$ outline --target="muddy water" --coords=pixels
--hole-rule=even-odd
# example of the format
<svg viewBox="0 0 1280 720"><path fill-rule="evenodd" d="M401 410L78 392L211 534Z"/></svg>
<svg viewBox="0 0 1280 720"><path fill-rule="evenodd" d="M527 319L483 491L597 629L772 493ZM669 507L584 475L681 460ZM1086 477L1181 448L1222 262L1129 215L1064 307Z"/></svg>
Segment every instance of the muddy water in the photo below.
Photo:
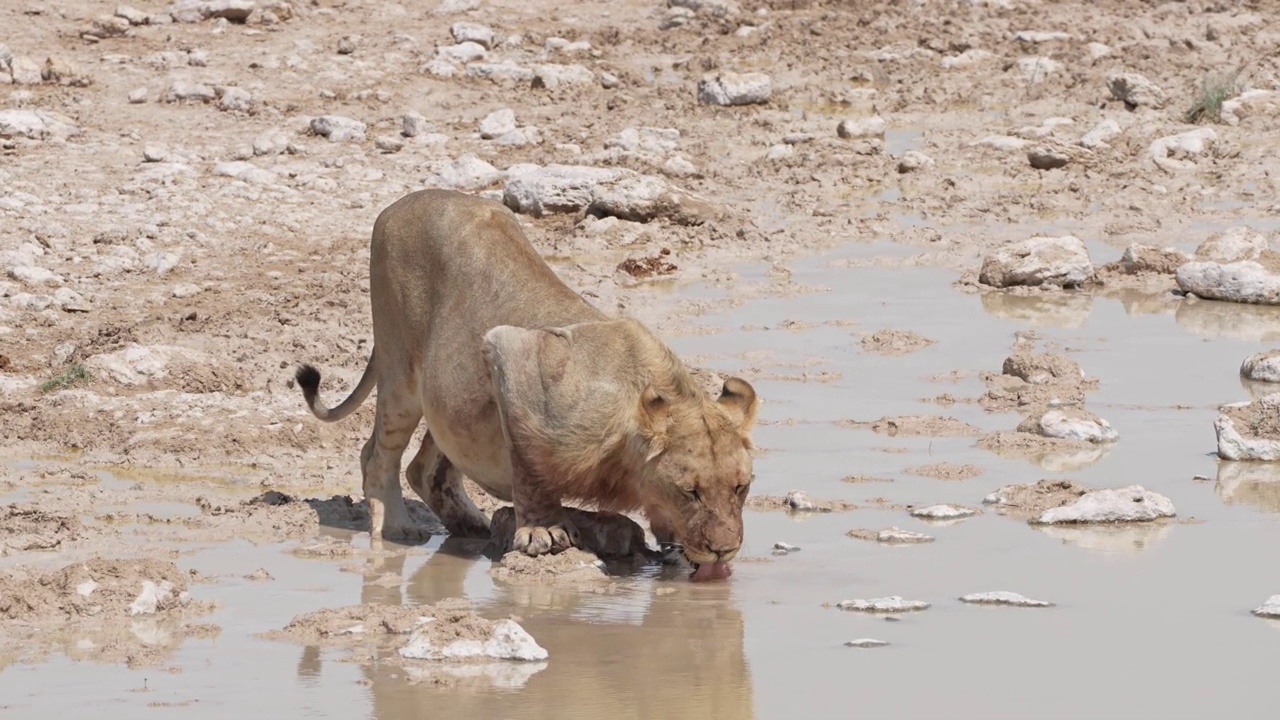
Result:
<svg viewBox="0 0 1280 720"><path fill-rule="evenodd" d="M400 582L374 583L330 560L296 558L281 546L222 545L187 553L177 563L225 579L195 589L223 606L206 620L222 626L219 637L186 641L163 669L140 670L63 660L0 671L0 704L4 717L52 717L91 706L107 718L154 710L209 718L233 715L301 717L705 718L1138 717L1271 717L1271 669L1280 657L1280 628L1247 613L1280 587L1267 549L1280 546L1280 472L1216 462L1212 426L1216 404L1249 397L1235 373L1242 358L1280 336L1280 315L1261 310L1132 295L1048 300L970 297L950 288L954 273L940 269L834 268L863 246L792 264L792 281L826 291L760 299L695 320L719 331L674 338L678 350L729 371L747 364L782 373L832 371L841 375L833 382L755 381L764 399L755 493L778 494L801 488L816 498L977 505L987 492L1009 483L1064 476L1099 487L1140 483L1173 499L1184 523L1108 530L1040 529L990 513L947 525L918 521L902 510L873 509L805 516L749 512L745 556L730 582L697 586L669 576L632 576L618 595L582 595L550 588L516 589L493 582L474 544L437 539L394 557L368 560ZM980 396L979 370L998 370L1018 330L1030 328L1063 347L1102 383L1087 405L1118 428L1122 439L1112 450L1089 457L1004 458L974 447L975 437L903 437L838 426L834 422L913 414L949 415L988 431L1013 428L1018 415L985 413L977 404L937 405L926 398ZM549 661L465 677L407 676L399 666L342 661L339 653L255 638L306 611L360 602L425 603L459 595L473 599L493 618L513 612L550 653ZM847 599L890 595L930 601L932 608L891 621L823 606ZM861 350L858 333L888 328L915 331L937 342L907 356L884 357ZM892 526L932 533L936 542L898 548L847 538L846 530ZM1058 604L1048 609L987 608L960 604L960 594L1005 589ZM948 482L906 474L905 468L944 461L983 468L975 479ZM844 641L870 637L891 643L874 649L845 648ZM785 320L815 323L807 330L759 330ZM265 584L240 578L261 566L276 579ZM777 540L802 548L781 558L769 555ZM689 295L716 298L720 288L689 288ZM875 476L885 482L847 484L848 475ZM767 266L744 268L746 281L762 278ZM929 378L967 370L956 382Z"/></svg>

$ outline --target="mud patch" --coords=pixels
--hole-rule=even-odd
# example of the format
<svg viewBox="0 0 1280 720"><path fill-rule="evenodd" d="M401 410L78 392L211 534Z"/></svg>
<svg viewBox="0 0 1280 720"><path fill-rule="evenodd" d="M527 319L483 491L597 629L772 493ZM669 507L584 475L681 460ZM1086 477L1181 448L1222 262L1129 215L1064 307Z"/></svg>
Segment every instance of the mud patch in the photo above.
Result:
<svg viewBox="0 0 1280 720"><path fill-rule="evenodd" d="M983 468L970 464L958 464L947 462L942 462L933 464L909 467L904 470L905 473L922 477L951 481L959 481L971 479L977 477L985 472Z"/></svg>
<svg viewBox="0 0 1280 720"><path fill-rule="evenodd" d="M594 592L606 592L613 588L614 582L604 570L602 561L595 556L576 548L570 548L560 553L531 557L522 552L514 551L505 554L491 567L490 576L499 581L514 584L554 585L560 588L584 590Z"/></svg>
<svg viewBox="0 0 1280 720"><path fill-rule="evenodd" d="M935 341L912 331L885 329L864 336L859 343L864 351L876 354L890 356L899 356L908 354L918 351L935 343Z"/></svg>
<svg viewBox="0 0 1280 720"><path fill-rule="evenodd" d="M983 503L994 507L998 514L1022 520L1029 520L1039 517L1044 511L1069 504L1095 489L1072 480L1058 480L1044 479L1034 483L1010 485L999 489L986 496Z"/></svg>
<svg viewBox="0 0 1280 720"><path fill-rule="evenodd" d="M1078 471L1095 463L1110 451L1111 446L1107 444L1096 444L1085 441L1046 437L1038 434L1014 431L998 431L982 437L977 443L977 447L1007 458L1019 458L1028 460L1049 471Z"/></svg>
<svg viewBox="0 0 1280 720"><path fill-rule="evenodd" d="M749 496L744 507L749 510L770 511L786 511L791 513L828 512L841 512L857 510L860 506L856 503L840 500L826 500L810 498L807 494L800 491L794 491L785 496L767 495L757 495Z"/></svg>
<svg viewBox="0 0 1280 720"><path fill-rule="evenodd" d="M869 428L875 432L892 436L925 436L929 437L972 436L980 435L982 430L970 424L949 416L917 415L884 417L877 420L868 422L863 421L843 420L838 422L839 426L855 428Z"/></svg>
<svg viewBox="0 0 1280 720"><path fill-rule="evenodd" d="M12 504L0 508L0 556L24 551L55 550L66 543L81 539L84 529L82 523L74 516L45 511L34 506Z"/></svg>
<svg viewBox="0 0 1280 720"><path fill-rule="evenodd" d="M367 500L357 500L347 495L334 495L326 499L314 498L300 499L278 491L272 490L235 505L216 504L202 496L194 500L203 513L198 525L218 537L237 537L272 540L310 538L318 534L321 527L361 532L369 531L369 513ZM405 498L410 517L425 533L444 534L446 529L423 502Z"/></svg>

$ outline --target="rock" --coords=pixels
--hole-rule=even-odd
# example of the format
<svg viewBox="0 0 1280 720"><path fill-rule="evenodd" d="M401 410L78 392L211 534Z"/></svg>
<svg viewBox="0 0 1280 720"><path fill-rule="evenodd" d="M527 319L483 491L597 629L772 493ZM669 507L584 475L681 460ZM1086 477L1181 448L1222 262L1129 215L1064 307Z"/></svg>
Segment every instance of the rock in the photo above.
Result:
<svg viewBox="0 0 1280 720"><path fill-rule="evenodd" d="M837 136L843 139L883 138L886 128L886 123L878 114L867 118L847 119L840 121L837 127Z"/></svg>
<svg viewBox="0 0 1280 720"><path fill-rule="evenodd" d="M92 80L81 68L71 61L58 57L48 57L42 71L42 79L46 82L64 86L79 87L86 87L92 84Z"/></svg>
<svg viewBox="0 0 1280 720"><path fill-rule="evenodd" d="M594 83L595 77L591 70L581 65L543 64L532 67L531 83L534 88L556 89L567 86Z"/></svg>
<svg viewBox="0 0 1280 720"><path fill-rule="evenodd" d="M542 167L533 166L518 173L509 173L502 201L515 212L539 216L552 213L586 211L598 217L610 216L637 222L647 222L662 217L681 224L700 224L718 215L718 210L702 200L675 188L659 177L645 175L618 168L602 168L553 164Z"/></svg>
<svg viewBox="0 0 1280 720"><path fill-rule="evenodd" d="M1024 79L1034 84L1043 82L1050 76L1061 72L1064 68L1063 64L1048 57L1023 57L1016 62L1016 66Z"/></svg>
<svg viewBox="0 0 1280 720"><path fill-rule="evenodd" d="M190 350L173 346L156 346L146 347L131 342L122 349L109 353L94 355L85 361L85 365L90 369L123 385L142 385L152 379L160 379L167 376L169 366L175 361L199 362L205 359Z"/></svg>
<svg viewBox="0 0 1280 720"><path fill-rule="evenodd" d="M492 139L515 130L517 126L515 114L511 108L504 108L490 113L480 121L479 127L481 139Z"/></svg>
<svg viewBox="0 0 1280 720"><path fill-rule="evenodd" d="M1273 90L1253 89L1243 92L1238 96L1222 102L1219 114L1221 120L1228 125L1233 126L1238 125L1242 120L1252 117L1269 117L1274 118L1280 111L1280 93Z"/></svg>
<svg viewBox="0 0 1280 720"><path fill-rule="evenodd" d="M648 153L656 155L665 155L677 149L681 138L680 130L669 128L643 127L629 127L624 129L617 135L604 143L605 149L616 148L629 152Z"/></svg>
<svg viewBox="0 0 1280 720"><path fill-rule="evenodd" d="M366 139L367 126L363 123L350 118L334 115L327 115L314 118L310 121L310 129L318 135L324 136L332 142L345 142L349 141L362 142Z"/></svg>
<svg viewBox="0 0 1280 720"><path fill-rule="evenodd" d="M497 81L508 80L523 82L532 82L535 74L532 69L518 65L510 61L504 61L497 63L471 63L466 66L466 77L483 78Z"/></svg>
<svg viewBox="0 0 1280 720"><path fill-rule="evenodd" d="M1214 424L1217 441L1217 453L1220 458L1233 461L1264 461L1268 462L1280 460L1280 393L1272 393L1251 402L1225 404L1219 409L1220 413ZM1249 434L1242 433L1240 428L1246 429Z"/></svg>
<svg viewBox="0 0 1280 720"><path fill-rule="evenodd" d="M466 153L454 161L446 163L437 167L435 173L427 178L426 183L430 185L461 190L469 190L485 187L503 178L503 173L489 163L470 153Z"/></svg>
<svg viewBox="0 0 1280 720"><path fill-rule="evenodd" d="M1167 102L1167 96L1163 90L1142 75L1135 73L1113 73L1107 76L1106 82L1108 89L1113 97L1124 102L1127 108L1147 107L1157 109L1163 107Z"/></svg>
<svg viewBox="0 0 1280 720"><path fill-rule="evenodd" d="M927 534L898 528L895 526L879 531L875 537L878 542L889 544L919 544L933 542L935 538Z"/></svg>
<svg viewBox="0 0 1280 720"><path fill-rule="evenodd" d="M215 100L217 96L216 90L211 86L183 81L175 81L170 86L162 99L166 102L178 102L192 100L206 102Z"/></svg>
<svg viewBox="0 0 1280 720"><path fill-rule="evenodd" d="M504 189L503 203L515 212L537 216L555 213L576 212L586 208L594 199L594 191L597 186L623 176L627 172L621 169L551 164L509 178Z"/></svg>
<svg viewBox="0 0 1280 720"><path fill-rule="evenodd" d="M1260 617L1280 619L1280 594L1269 597L1261 606L1252 610L1252 614Z"/></svg>
<svg viewBox="0 0 1280 720"><path fill-rule="evenodd" d="M159 145L144 145L143 150L143 157L145 162L162 162L166 161L168 157L168 153L167 149Z"/></svg>
<svg viewBox="0 0 1280 720"><path fill-rule="evenodd" d="M464 64L486 58L487 50L480 44L468 41L452 45L440 46L436 48L436 58L442 60L453 63Z"/></svg>
<svg viewBox="0 0 1280 720"><path fill-rule="evenodd" d="M1249 381L1268 383L1280 383L1280 350L1270 350L1251 355L1244 360L1239 371L1240 375Z"/></svg>
<svg viewBox="0 0 1280 720"><path fill-rule="evenodd" d="M1229 263L1241 260L1256 260L1272 248L1266 236L1247 226L1236 226L1214 234L1198 246L1195 252L1195 259L1208 260L1220 263Z"/></svg>
<svg viewBox="0 0 1280 720"><path fill-rule="evenodd" d="M1032 599L1017 593L1005 591L994 591L990 592L972 593L960 597L959 601L972 604L995 605L1002 605L1018 607L1053 607L1054 603L1046 601Z"/></svg>
<svg viewBox="0 0 1280 720"><path fill-rule="evenodd" d="M492 28L486 25L470 22L455 22L450 27L451 35L457 43L471 42L479 45L488 50L494 49L495 41L495 34Z"/></svg>
<svg viewBox="0 0 1280 720"><path fill-rule="evenodd" d="M340 38L336 48L337 53L341 55L350 55L355 53L359 43L360 37L358 36L347 35Z"/></svg>
<svg viewBox="0 0 1280 720"><path fill-rule="evenodd" d="M35 60L24 56L15 56L10 60L9 71L13 84L22 85L38 85L43 83L43 69Z"/></svg>
<svg viewBox="0 0 1280 720"><path fill-rule="evenodd" d="M1213 128L1202 127L1190 131L1157 139L1149 147L1149 154L1153 162L1159 167L1172 170L1181 169L1191 169L1195 167L1193 158L1203 154L1213 147L1218 137Z"/></svg>
<svg viewBox="0 0 1280 720"><path fill-rule="evenodd" d="M1018 32L1014 35L1016 40L1032 44L1036 44L1057 41L1065 41L1070 40L1072 36L1068 33L1059 31L1031 31L1027 30Z"/></svg>
<svg viewBox="0 0 1280 720"><path fill-rule="evenodd" d="M1137 485L1131 485L1123 488L1096 490L1086 493L1070 504L1048 509L1033 520L1031 524L1097 524L1131 522L1147 522L1163 518L1170 518L1176 515L1173 504L1168 498Z"/></svg>
<svg viewBox="0 0 1280 720"><path fill-rule="evenodd" d="M272 130L265 133L256 138L251 147L253 156L262 156L277 155L286 152L289 145L289 139L283 132Z"/></svg>
<svg viewBox="0 0 1280 720"><path fill-rule="evenodd" d="M92 21L90 27L82 32L82 36L99 40L103 39L123 37L129 34L132 24L126 19L121 17L104 15L96 18Z"/></svg>
<svg viewBox="0 0 1280 720"><path fill-rule="evenodd" d="M418 113L410 112L403 117L402 124L402 134L406 137L417 137L429 131L431 126L425 117Z"/></svg>
<svg viewBox="0 0 1280 720"><path fill-rule="evenodd" d="M773 161L788 158L793 156L795 151L793 146L785 144L776 144L769 147L765 155L765 161Z"/></svg>
<svg viewBox="0 0 1280 720"><path fill-rule="evenodd" d="M896 613L916 611L921 611L929 608L931 604L925 601L907 600L900 596L889 596L880 598L847 600L839 602L837 606L840 610L849 611L879 613Z"/></svg>
<svg viewBox="0 0 1280 720"><path fill-rule="evenodd" d="M936 504L919 508L911 509L910 514L914 517L932 520L948 520L965 518L976 515L979 511L969 508L947 504Z"/></svg>
<svg viewBox="0 0 1280 720"><path fill-rule="evenodd" d="M785 503L788 508L797 511L809 512L824 511L825 509L813 503L803 491L793 490L786 494Z"/></svg>
<svg viewBox="0 0 1280 720"><path fill-rule="evenodd" d="M1019 432L1029 432L1046 437L1095 443L1110 443L1119 439L1118 432L1105 420L1079 408L1055 408L1045 412L1038 418L1029 418L1017 427Z"/></svg>
<svg viewBox="0 0 1280 720"><path fill-rule="evenodd" d="M1091 60L1097 60L1112 54L1112 48L1102 43L1096 42L1089 42L1086 47Z"/></svg>
<svg viewBox="0 0 1280 720"><path fill-rule="evenodd" d="M481 4L481 0L443 0L436 8L435 13L439 15L457 14L471 11L479 8Z"/></svg>
<svg viewBox="0 0 1280 720"><path fill-rule="evenodd" d="M148 89L144 87L134 89L130 92L127 99L130 104L141 104L147 102L148 93Z"/></svg>
<svg viewBox="0 0 1280 720"><path fill-rule="evenodd" d="M782 554L787 554L798 551L802 548L785 542L776 542L774 546L775 554L781 553Z"/></svg>
<svg viewBox="0 0 1280 720"><path fill-rule="evenodd" d="M236 87L227 87L222 89L221 95L218 100L217 106L221 111L236 112L249 112L253 105L253 98L250 92L242 88Z"/></svg>
<svg viewBox="0 0 1280 720"><path fill-rule="evenodd" d="M870 638L860 638L853 640L847 641L843 644L848 647L867 648L883 647L889 645L889 642Z"/></svg>
<svg viewBox="0 0 1280 720"><path fill-rule="evenodd" d="M172 6L169 11L175 22L184 23L194 23L204 20L221 18L234 23L244 23L255 10L256 4L254 0L181 0Z"/></svg>
<svg viewBox="0 0 1280 720"><path fill-rule="evenodd" d="M541 131L537 128L532 126L527 126L522 128L512 130L494 139L494 144L498 146L515 147L520 147L531 145L540 144L542 141Z"/></svg>
<svg viewBox="0 0 1280 720"><path fill-rule="evenodd" d="M403 149L405 143L401 137L390 135L380 135L375 138L375 148L383 152L390 153L398 152Z"/></svg>
<svg viewBox="0 0 1280 720"><path fill-rule="evenodd" d="M213 169L213 175L218 176L230 177L244 182L268 185L273 184L278 180L274 172L256 166L246 161L230 161L216 164Z"/></svg>
<svg viewBox="0 0 1280 720"><path fill-rule="evenodd" d="M81 131L70 119L62 115L42 110L0 110L0 138L22 137L39 140L66 139L80 135Z"/></svg>
<svg viewBox="0 0 1280 720"><path fill-rule="evenodd" d="M1039 516L1049 509L1069 504L1095 489L1070 480L1053 480L1046 479L1031 483L1007 485L985 496L982 502L988 505L994 505L1001 514L1028 520Z"/></svg>
<svg viewBox="0 0 1280 720"><path fill-rule="evenodd" d="M592 198L587 207L587 212L598 217L616 217L620 219L644 223L659 219L666 219L681 225L701 225L721 215L719 209L702 199L675 188L659 177L632 173L627 173L615 179L598 184L593 189Z"/></svg>
<svg viewBox="0 0 1280 720"><path fill-rule="evenodd" d="M464 633L440 627L445 621L435 618L425 618L421 626L413 632L407 644L397 651L402 657L410 659L438 661L472 660L482 658L519 661L541 661L547 659L548 653L516 621L505 619L493 622L488 638L483 640L466 637ZM468 623L468 630L474 630L470 626L475 623L486 623L478 615L473 623Z"/></svg>
<svg viewBox="0 0 1280 720"><path fill-rule="evenodd" d="M1123 133L1119 123L1109 118L1101 121L1082 137L1079 144L1085 148L1096 149L1108 146L1109 142Z"/></svg>
<svg viewBox="0 0 1280 720"><path fill-rule="evenodd" d="M14 266L7 271L7 276L26 285L52 285L64 283L63 277L45 268L34 266Z"/></svg>
<svg viewBox="0 0 1280 720"><path fill-rule="evenodd" d="M618 77L612 73L608 72L602 72L600 76L600 83L603 89L615 89L620 85L620 81Z"/></svg>
<svg viewBox="0 0 1280 720"><path fill-rule="evenodd" d="M115 15L124 19L132 25L139 26L148 24L148 14L127 5L120 5L114 10Z"/></svg>
<svg viewBox="0 0 1280 720"><path fill-rule="evenodd" d="M179 299L186 299L200 294L202 290L199 286L189 283L181 283L174 286L171 291L173 297Z"/></svg>
<svg viewBox="0 0 1280 720"><path fill-rule="evenodd" d="M934 160L926 154L916 151L907 151L902 155L897 166L897 171L901 174L916 172L935 166Z"/></svg>
<svg viewBox="0 0 1280 720"><path fill-rule="evenodd" d="M739 14L741 10L737 3L732 0L669 0L669 5L674 8L682 8L690 10L697 14L705 14L717 17L727 17Z"/></svg>
<svg viewBox="0 0 1280 720"><path fill-rule="evenodd" d="M1027 156L1030 165L1036 170L1050 170L1063 168L1070 163L1071 157L1062 151L1049 146L1037 146L1028 151Z"/></svg>
<svg viewBox="0 0 1280 720"><path fill-rule="evenodd" d="M1022 138L1004 135L993 135L984 137L970 144L971 146L980 147L988 147L998 150L1008 152L1022 150L1028 147L1031 143L1030 141Z"/></svg>
<svg viewBox="0 0 1280 720"><path fill-rule="evenodd" d="M1273 271L1274 264L1264 265L1255 261L1242 261L1224 264L1215 262L1192 261L1179 267L1175 276L1178 287L1184 292L1208 299L1248 304L1280 305L1280 276Z"/></svg>
<svg viewBox="0 0 1280 720"><path fill-rule="evenodd" d="M971 67L985 62L995 57L994 53L989 51L977 48L971 48L957 55L943 57L941 61L942 68L947 70Z"/></svg>
<svg viewBox="0 0 1280 720"><path fill-rule="evenodd" d="M766 103L772 98L772 82L769 76L760 72L740 73L707 74L700 79L697 89L697 98L700 103L722 106L734 106Z"/></svg>
<svg viewBox="0 0 1280 720"><path fill-rule="evenodd" d="M979 282L992 287L1003 288L1015 286L1043 286L1078 287L1094 279L1094 269L1084 243L1074 236L1052 237L1036 237L1007 243L985 258L980 271Z"/></svg>
<svg viewBox="0 0 1280 720"><path fill-rule="evenodd" d="M1173 247L1163 248L1151 245L1133 244L1126 248L1118 264L1118 270L1130 275L1147 274L1174 275L1179 267L1192 259L1189 255Z"/></svg>

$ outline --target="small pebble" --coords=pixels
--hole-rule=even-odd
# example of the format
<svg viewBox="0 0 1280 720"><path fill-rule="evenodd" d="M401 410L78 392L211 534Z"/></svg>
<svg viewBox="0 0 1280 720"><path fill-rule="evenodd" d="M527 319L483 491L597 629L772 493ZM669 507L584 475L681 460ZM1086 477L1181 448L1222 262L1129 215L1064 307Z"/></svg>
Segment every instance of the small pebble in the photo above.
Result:
<svg viewBox="0 0 1280 720"><path fill-rule="evenodd" d="M1046 601L1032 599L1017 593L1005 591L973 593L959 597L959 601L972 604L1003 605L1018 607L1053 607L1054 603Z"/></svg>
<svg viewBox="0 0 1280 720"><path fill-rule="evenodd" d="M881 598L845 600L837 604L838 608L845 611L884 613L920 611L932 607L928 601L907 600L900 596L890 596Z"/></svg>
<svg viewBox="0 0 1280 720"><path fill-rule="evenodd" d="M848 647L869 648L881 647L889 645L889 642L870 638L861 638L853 640L847 641L843 644Z"/></svg>
<svg viewBox="0 0 1280 720"><path fill-rule="evenodd" d="M1252 612L1256 616L1268 618L1280 619L1280 594L1269 597L1261 606L1254 609Z"/></svg>
<svg viewBox="0 0 1280 720"><path fill-rule="evenodd" d="M970 509L947 504L937 504L911 510L910 514L915 517L929 519L936 519L940 520L966 518L977 514L977 511Z"/></svg>

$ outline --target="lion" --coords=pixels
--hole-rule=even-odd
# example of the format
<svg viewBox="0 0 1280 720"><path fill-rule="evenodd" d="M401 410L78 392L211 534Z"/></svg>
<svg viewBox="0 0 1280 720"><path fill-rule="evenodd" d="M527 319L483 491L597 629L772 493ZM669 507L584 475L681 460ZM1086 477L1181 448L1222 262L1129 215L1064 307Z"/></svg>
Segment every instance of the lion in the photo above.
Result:
<svg viewBox="0 0 1280 720"><path fill-rule="evenodd" d="M577 534L578 547L606 560L661 559L661 554L648 547L643 528L626 515L606 511L592 512L567 506L564 511ZM513 506L504 506L493 510L490 520L491 539L488 548L500 557L511 549L517 527Z"/></svg>
<svg viewBox="0 0 1280 720"><path fill-rule="evenodd" d="M372 536L415 539L420 534L409 520L398 480L401 459L420 420L427 425L421 444L405 471L406 481L455 536L488 537L490 524L464 491L464 475L496 499L512 503L517 518L512 547L534 557L574 546L576 531L562 502L572 500L611 512L642 512L659 544L679 546L696 571L722 576L743 542L742 511L754 476L751 437L760 402L752 385L739 377L727 377L715 399L702 390L674 352L637 319L607 316L562 282L527 239L514 213L497 201L445 189L412 192L385 208L375 220L371 239L370 294L374 343L361 379L346 399L333 409L319 406L320 372L302 363L294 374L310 412L321 421L335 422L349 415L377 388L374 428L361 453L363 488L370 506Z"/></svg>

